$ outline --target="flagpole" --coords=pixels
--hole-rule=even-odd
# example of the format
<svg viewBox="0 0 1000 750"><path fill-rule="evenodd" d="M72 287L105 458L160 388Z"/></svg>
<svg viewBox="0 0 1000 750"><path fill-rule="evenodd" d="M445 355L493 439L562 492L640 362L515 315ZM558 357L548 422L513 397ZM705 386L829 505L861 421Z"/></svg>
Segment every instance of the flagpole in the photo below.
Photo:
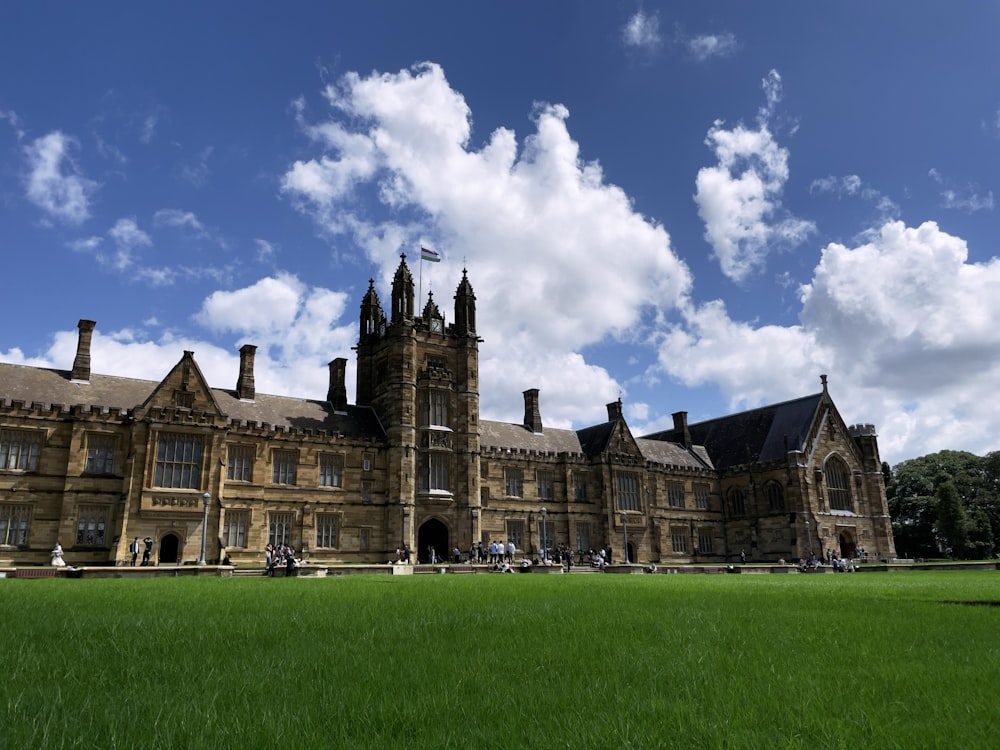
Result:
<svg viewBox="0 0 1000 750"><path fill-rule="evenodd" d="M419 317L422 312L420 305L422 301L422 282L423 254L422 249L419 253L419 277L418 298L417 305L418 309L414 311L415 317Z"/></svg>

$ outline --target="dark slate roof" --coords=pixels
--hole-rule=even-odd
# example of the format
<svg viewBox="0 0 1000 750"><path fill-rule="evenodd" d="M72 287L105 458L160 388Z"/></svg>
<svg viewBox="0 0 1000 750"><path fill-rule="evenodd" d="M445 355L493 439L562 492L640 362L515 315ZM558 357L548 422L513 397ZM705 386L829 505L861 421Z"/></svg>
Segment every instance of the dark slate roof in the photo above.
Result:
<svg viewBox="0 0 1000 750"><path fill-rule="evenodd" d="M533 433L522 424L516 424L481 420L480 425L480 444L483 449L496 448L516 450L520 449L543 452L564 453L580 453L584 452L576 432L572 430L547 428L541 433Z"/></svg>
<svg viewBox="0 0 1000 750"><path fill-rule="evenodd" d="M689 452L682 444L661 440L652 440L645 438L637 438L636 442L646 460L665 465L699 469L714 468L711 460L703 446L693 446Z"/></svg>
<svg viewBox="0 0 1000 750"><path fill-rule="evenodd" d="M0 397L5 403L14 400L32 404L75 406L79 405L130 410L142 404L160 383L153 381L95 374L86 382L73 382L69 371L0 363ZM384 439L385 433L373 410L368 407L348 406L344 413L335 413L328 402L298 398L258 394L254 401L241 401L233 390L211 389L222 411L230 418L243 423L254 422L292 430L324 431L352 437Z"/></svg>
<svg viewBox="0 0 1000 750"><path fill-rule="evenodd" d="M580 429L577 432L582 451L588 455L597 455L605 451L614 432L615 422L611 421Z"/></svg>
<svg viewBox="0 0 1000 750"><path fill-rule="evenodd" d="M728 416L689 425L689 430L693 444L704 446L711 461L717 469L724 470L733 466L782 460L789 450L803 450L808 433L819 408L824 393L817 394ZM648 440L680 442L684 439L679 430L671 429L646 436Z"/></svg>

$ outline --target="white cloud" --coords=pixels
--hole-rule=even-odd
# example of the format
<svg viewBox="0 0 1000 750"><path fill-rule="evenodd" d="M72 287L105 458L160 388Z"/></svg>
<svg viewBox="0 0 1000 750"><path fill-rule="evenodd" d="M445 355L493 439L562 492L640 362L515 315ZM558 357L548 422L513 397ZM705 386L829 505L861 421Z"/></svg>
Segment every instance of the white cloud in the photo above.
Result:
<svg viewBox="0 0 1000 750"><path fill-rule="evenodd" d="M835 242L825 247L810 283L801 287L801 324L793 326L757 325L732 320L720 301L685 310L685 323L668 331L660 342L659 370L690 386L715 384L728 396L734 409L801 395L803 383L815 382L820 373L829 373L833 394L845 419L871 421L880 428L882 457L893 461L938 450L942 445L982 453L997 449L995 426L1000 419L1000 406L992 396L1000 370L1000 331L993 323L1000 315L1000 297L990 292L1000 284L1000 258L986 263L969 263L965 241L942 232L932 221L911 229L900 222L888 222L870 232L867 240L852 249Z"/></svg>
<svg viewBox="0 0 1000 750"><path fill-rule="evenodd" d="M657 14L648 14L640 10L628 19L621 32L623 42L627 47L648 50L656 49L661 43L661 37L659 31L659 19Z"/></svg>
<svg viewBox="0 0 1000 750"><path fill-rule="evenodd" d="M18 141L23 140L26 134L20 118L14 110L0 110L0 121L6 120L10 125L13 130Z"/></svg>
<svg viewBox="0 0 1000 750"><path fill-rule="evenodd" d="M155 227L170 227L187 229L199 237L207 237L208 233L205 228L194 213L175 209L160 209L154 214L153 221Z"/></svg>
<svg viewBox="0 0 1000 750"><path fill-rule="evenodd" d="M560 105L538 104L533 115L534 131L519 143L511 129L497 128L479 149L470 147L471 113L463 97L450 88L439 66L427 63L395 74L347 75L324 93L331 106L330 121L302 127L321 151L312 158L294 163L286 173L282 188L329 233L348 233L381 269L378 275L383 301L402 246L415 251L420 240L429 241L444 255L444 262L424 269L424 295L432 284L439 300L448 299L460 277L460 263L467 263L480 308L480 334L504 349L490 348L482 361L484 414L523 414L521 390L552 384L547 410L547 425L581 418L579 400L596 405L592 416L603 419L601 403L616 398L618 388L605 370L588 363L579 353L583 347L611 337L643 337L644 320L672 307L691 287L689 271L673 252L667 232L635 211L628 196L617 186L606 183L599 163L583 159L567 128L568 110ZM359 212L340 186L343 173L360 188L376 188L386 210L386 221ZM419 271L413 251L409 261L415 277ZM408 224L397 223L400 216L415 217ZM349 143L351 156L344 157L344 143Z"/></svg>
<svg viewBox="0 0 1000 750"><path fill-rule="evenodd" d="M196 188L202 188L207 184L211 174L211 170L208 163L210 158L214 152L214 146L208 146L203 149L194 157L182 163L178 169L178 175L180 179L190 184Z"/></svg>
<svg viewBox="0 0 1000 750"><path fill-rule="evenodd" d="M727 130L721 121L715 121L704 142L712 148L718 161L716 166L702 168L697 175L695 200L699 214L705 224L705 238L710 244L723 272L734 281L742 281L763 266L770 252L799 245L816 230L813 223L790 215L781 207L781 196L789 175L787 149L778 145L769 129L768 121L781 95L780 78L774 70L762 82L766 103L759 112L757 129L750 129L741 123Z"/></svg>
<svg viewBox="0 0 1000 750"><path fill-rule="evenodd" d="M24 149L30 171L27 178L27 198L51 217L69 224L80 225L90 216L89 205L91 196L99 185L80 174L70 155L71 149L77 145L76 140L57 130L37 139Z"/></svg>
<svg viewBox="0 0 1000 750"><path fill-rule="evenodd" d="M682 42L690 55L700 62L713 58L722 58L730 56L736 52L738 47L736 38L732 33L726 32L719 34L703 34L683 39Z"/></svg>
<svg viewBox="0 0 1000 750"><path fill-rule="evenodd" d="M144 144L149 144L153 139L158 122L158 116L155 114L151 114L144 118L140 131L139 138L140 142Z"/></svg>
<svg viewBox="0 0 1000 750"><path fill-rule="evenodd" d="M928 177L944 187L940 193L943 208L959 210L969 214L984 210L992 211L994 207L994 199L991 189L984 195L980 193L977 186L971 183L956 187L953 180L946 178L937 168L931 168L928 172Z"/></svg>
<svg viewBox="0 0 1000 750"><path fill-rule="evenodd" d="M123 271L131 267L135 261L133 251L138 248L152 246L152 240L146 232L140 229L134 218L124 218L118 220L108 232L108 236L115 242L116 252L112 258L102 258L106 263L118 271Z"/></svg>

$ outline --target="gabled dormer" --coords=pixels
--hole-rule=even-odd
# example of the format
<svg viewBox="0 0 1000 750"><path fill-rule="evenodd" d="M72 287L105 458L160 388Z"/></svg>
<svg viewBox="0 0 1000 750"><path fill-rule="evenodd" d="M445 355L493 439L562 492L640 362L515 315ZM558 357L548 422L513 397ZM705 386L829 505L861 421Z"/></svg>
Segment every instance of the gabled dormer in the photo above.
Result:
<svg viewBox="0 0 1000 750"><path fill-rule="evenodd" d="M150 417L154 412L158 413L157 419L165 419L171 421L201 421L219 419L225 420L226 416L198 366L191 351L185 351L181 359L135 411L135 419L140 420Z"/></svg>
<svg viewBox="0 0 1000 750"><path fill-rule="evenodd" d="M430 332L440 333L444 333L444 319L438 307L433 299L433 292L428 292L428 300L422 314L422 319L424 324Z"/></svg>

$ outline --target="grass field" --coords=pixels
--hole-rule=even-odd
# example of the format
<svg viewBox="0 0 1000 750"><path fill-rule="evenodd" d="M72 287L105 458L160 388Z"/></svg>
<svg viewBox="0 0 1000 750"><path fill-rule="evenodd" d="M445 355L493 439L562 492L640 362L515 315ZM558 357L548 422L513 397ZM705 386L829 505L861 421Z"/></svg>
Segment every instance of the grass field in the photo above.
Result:
<svg viewBox="0 0 1000 750"><path fill-rule="evenodd" d="M994 748L1000 743L1000 607L953 603L1000 601L998 572L826 575L535 576L513 575L352 576L320 579L214 578L0 581L0 639L4 667L0 684L0 745L12 748L416 748L848 748Z"/></svg>

